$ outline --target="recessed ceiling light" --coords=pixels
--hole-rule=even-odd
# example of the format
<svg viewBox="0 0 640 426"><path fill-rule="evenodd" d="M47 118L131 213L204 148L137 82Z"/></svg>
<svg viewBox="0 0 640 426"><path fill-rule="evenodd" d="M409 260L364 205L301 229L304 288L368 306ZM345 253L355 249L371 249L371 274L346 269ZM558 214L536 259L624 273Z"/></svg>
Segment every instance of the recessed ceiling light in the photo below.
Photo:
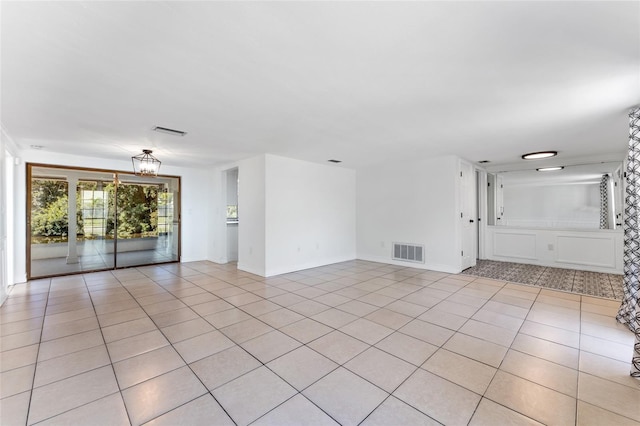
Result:
<svg viewBox="0 0 640 426"><path fill-rule="evenodd" d="M553 157L557 155L557 151L544 151L540 152L535 152L522 155L522 159L529 160L536 159L540 159Z"/></svg>
<svg viewBox="0 0 640 426"><path fill-rule="evenodd" d="M555 166L553 167L537 168L536 171L542 171L540 172L549 171L555 171L564 169L564 166Z"/></svg>
<svg viewBox="0 0 640 426"><path fill-rule="evenodd" d="M340 163L343 161L334 159L329 159L328 162L336 163Z"/></svg>
<svg viewBox="0 0 640 426"><path fill-rule="evenodd" d="M170 134L178 136L185 136L188 132L168 128L164 127L157 126L152 129L153 130L158 132Z"/></svg>
<svg viewBox="0 0 640 426"><path fill-rule="evenodd" d="M35 150L40 150L44 148L44 146L40 145L30 145L30 149L31 148Z"/></svg>

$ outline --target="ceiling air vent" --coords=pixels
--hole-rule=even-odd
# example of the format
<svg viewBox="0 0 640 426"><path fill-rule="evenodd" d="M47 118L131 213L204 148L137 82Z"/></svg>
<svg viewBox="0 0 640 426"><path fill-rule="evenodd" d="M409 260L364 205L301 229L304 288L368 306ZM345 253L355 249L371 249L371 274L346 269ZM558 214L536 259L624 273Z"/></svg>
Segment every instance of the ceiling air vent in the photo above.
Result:
<svg viewBox="0 0 640 426"><path fill-rule="evenodd" d="M185 136L188 132L168 128L164 127L157 126L152 129L155 131L165 133L177 136Z"/></svg>
<svg viewBox="0 0 640 426"><path fill-rule="evenodd" d="M334 159L330 159L326 161L329 161L327 162L336 163L340 163L343 161Z"/></svg>
<svg viewBox="0 0 640 426"><path fill-rule="evenodd" d="M393 260L410 261L408 262L425 263L424 254L424 246L422 245L401 243L392 243L393 251L392 256Z"/></svg>

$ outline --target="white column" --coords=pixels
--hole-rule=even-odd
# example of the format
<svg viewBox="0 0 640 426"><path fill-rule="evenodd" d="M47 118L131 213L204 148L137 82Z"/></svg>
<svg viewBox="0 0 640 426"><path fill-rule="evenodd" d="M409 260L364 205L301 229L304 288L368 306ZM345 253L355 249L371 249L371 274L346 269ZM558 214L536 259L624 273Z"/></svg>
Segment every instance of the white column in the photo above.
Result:
<svg viewBox="0 0 640 426"><path fill-rule="evenodd" d="M77 186L78 180L77 176L70 175L67 179L68 181L68 249L67 264L73 264L78 263L77 244Z"/></svg>

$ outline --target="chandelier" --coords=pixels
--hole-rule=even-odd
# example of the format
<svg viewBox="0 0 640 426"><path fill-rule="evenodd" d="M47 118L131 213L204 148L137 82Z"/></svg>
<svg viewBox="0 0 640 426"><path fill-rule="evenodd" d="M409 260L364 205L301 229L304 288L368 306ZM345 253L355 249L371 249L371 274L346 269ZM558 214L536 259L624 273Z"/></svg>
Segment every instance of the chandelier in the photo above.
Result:
<svg viewBox="0 0 640 426"><path fill-rule="evenodd" d="M133 165L134 173L139 176L157 176L161 163L159 160L152 155L152 150L144 149L142 154L137 155L132 157L132 161Z"/></svg>

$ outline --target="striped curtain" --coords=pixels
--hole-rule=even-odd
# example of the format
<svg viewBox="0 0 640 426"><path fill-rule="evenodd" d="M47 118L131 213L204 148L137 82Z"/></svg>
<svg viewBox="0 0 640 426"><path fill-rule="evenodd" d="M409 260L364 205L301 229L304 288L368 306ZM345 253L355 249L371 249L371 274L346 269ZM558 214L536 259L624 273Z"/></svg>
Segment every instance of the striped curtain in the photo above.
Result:
<svg viewBox="0 0 640 426"><path fill-rule="evenodd" d="M609 229L609 175L605 174L601 177L600 188L600 229Z"/></svg>
<svg viewBox="0 0 640 426"><path fill-rule="evenodd" d="M640 198L639 194L640 188L640 107L630 110L630 133L626 183L625 205L623 231L624 229L624 256L623 260L624 286L624 296L616 318L618 322L625 324L635 335L634 351L632 357L631 376L640 378L640 306L638 290L639 290L640 266L640 239L639 220Z"/></svg>

